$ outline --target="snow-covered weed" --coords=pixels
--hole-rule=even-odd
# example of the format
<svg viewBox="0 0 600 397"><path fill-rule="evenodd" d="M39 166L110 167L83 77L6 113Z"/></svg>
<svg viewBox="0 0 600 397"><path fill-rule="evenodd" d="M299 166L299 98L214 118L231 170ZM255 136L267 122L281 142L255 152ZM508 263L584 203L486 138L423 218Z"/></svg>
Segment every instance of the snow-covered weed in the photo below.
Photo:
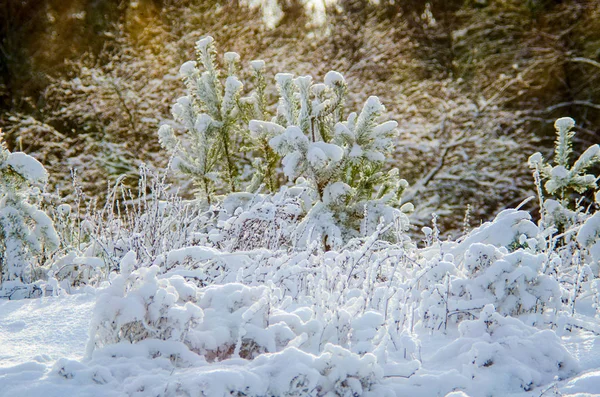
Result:
<svg viewBox="0 0 600 397"><path fill-rule="evenodd" d="M578 363L563 346L557 335L552 330L541 330L527 325L513 317L505 317L497 313L493 305L486 305L482 310L478 319L464 321L459 326L460 337L438 352L433 358L441 362L452 362L458 364L462 375L473 380L473 390L477 389L478 393L490 395L502 393L532 390L534 387L550 383L556 378L565 379L578 371ZM495 385L503 385L501 390L494 390Z"/></svg>

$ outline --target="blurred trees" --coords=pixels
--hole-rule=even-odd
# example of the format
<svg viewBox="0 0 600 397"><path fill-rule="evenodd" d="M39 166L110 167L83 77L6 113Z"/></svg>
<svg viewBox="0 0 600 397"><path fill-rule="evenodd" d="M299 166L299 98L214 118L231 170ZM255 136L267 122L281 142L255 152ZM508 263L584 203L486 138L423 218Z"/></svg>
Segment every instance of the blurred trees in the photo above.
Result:
<svg viewBox="0 0 600 397"><path fill-rule="evenodd" d="M269 30L260 11L235 2L155 0L94 1L90 0L0 0L0 14L6 23L0 24L0 119L11 147L21 146L48 164L56 186L64 185L69 166L82 169L89 192L103 191L107 177L136 169L138 159L162 167L167 160L159 148L156 130L161 120L169 117L169 104L182 93L176 72L179 64L192 57L193 42L204 34L213 34L222 51L235 50L247 61L251 55L268 60L267 80L283 69L321 78L327 70L336 69L348 77L351 107L364 102L366 91L380 96L390 116L400 122L401 141L393 163L412 185L410 193L417 208L414 224L425 225L430 212L436 210L445 229L459 232L467 206L474 225L505 206L515 206L532 192L531 176L523 165L535 146L547 156L552 151L553 119L567 114L578 120L575 151L600 141L600 3L593 0L560 1L556 0L381 0L376 3L365 0L340 0L327 6L325 24L318 25L298 0L278 1L283 17ZM274 106L276 92L267 92Z"/></svg>

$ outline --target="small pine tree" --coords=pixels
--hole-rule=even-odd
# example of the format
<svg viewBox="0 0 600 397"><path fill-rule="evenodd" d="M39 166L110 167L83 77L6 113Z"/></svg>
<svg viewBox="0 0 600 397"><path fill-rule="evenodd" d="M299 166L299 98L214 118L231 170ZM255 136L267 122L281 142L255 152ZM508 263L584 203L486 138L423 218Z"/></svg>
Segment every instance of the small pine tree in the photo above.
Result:
<svg viewBox="0 0 600 397"><path fill-rule="evenodd" d="M570 166L570 157L572 153L572 143L574 134L572 130L576 122L570 117L556 119L555 126L557 134L553 164L547 163L539 152L529 157L529 165L534 171L534 175L540 199L541 227L546 228L554 228L558 231L563 232L578 223L577 213L584 212L580 206L581 200L577 199L572 202L573 193L582 194L589 190L596 190L598 177L592 174L586 173L587 170L600 162L600 145L594 144L584 151L574 163Z"/></svg>
<svg viewBox="0 0 600 397"><path fill-rule="evenodd" d="M560 200L561 205L567 207L568 194L573 191L580 194L590 189L597 189L596 183L598 179L595 175L585 173L590 168L600 162L600 145L596 144L591 146L570 166L569 162L572 151L572 144L574 133L572 130L575 125L575 121L569 117L564 117L556 120L555 125L557 133L557 137L555 145L554 165L547 163L539 152L532 155L529 159L529 165L538 172L542 179L546 180L544 187L548 194L553 195L557 195Z"/></svg>
<svg viewBox="0 0 600 397"><path fill-rule="evenodd" d="M598 177L586 172L594 165L600 163L600 145L594 144L584 151L572 165L570 161L575 122L572 118L564 117L555 121L557 136L553 165L546 162L540 153L536 153L529 158L529 165L533 170L540 200L540 234L544 243L543 249L548 255L552 264L547 269L557 274L568 297L571 313L574 313L576 301L581 292L581 283L591 274L598 274L597 262L593 269L590 265L600 257L597 241L598 218L597 213L593 215L594 205L583 206L581 194L597 188Z"/></svg>
<svg viewBox="0 0 600 397"><path fill-rule="evenodd" d="M199 63L203 65L205 72L200 72L197 68L197 62L189 61L181 65L180 72L189 94L178 99L172 110L175 121L182 125L187 131L189 139L184 142L176 136L172 127L164 124L159 130L160 144L176 157L175 168L192 177L206 199L210 202L220 176L226 184L226 191L232 192L237 190L238 167L232 150L233 138L239 126L238 107L239 96L243 86L235 74L240 55L231 52L226 54L225 60L228 66L228 76L224 84L220 81L220 72L216 64L216 53L213 37L207 36L197 42L196 49ZM224 163L220 169L220 162Z"/></svg>
<svg viewBox="0 0 600 397"><path fill-rule="evenodd" d="M47 180L47 173L42 164L27 154L20 152L11 153L6 147L0 130L0 263L1 283L3 289L12 286L22 283L31 283L34 279L35 266L40 264L40 256L57 248L59 244L57 235L50 217L29 200L35 187L44 184Z"/></svg>
<svg viewBox="0 0 600 397"><path fill-rule="evenodd" d="M265 187L273 194L279 189L281 178L278 174L279 168L290 183L303 188L311 199L307 213L299 227L297 237L303 243L321 238L326 249L342 244L350 238L364 236L375 231L383 217L386 223L395 223L403 230L408 224L408 218L399 210L401 195L408 184L398 177L398 169L385 170L386 156L392 152L396 121L376 122L385 109L376 96L370 96L359 113L351 113L344 119L344 105L348 87L341 74L330 70L323 83L314 84L311 76L295 77L288 73L278 73L276 77L279 99L275 116L269 117L263 61L251 61L256 90L251 96L241 98L242 84L236 76L239 60L238 54L227 52L224 57L228 76L224 84L220 81L213 39L209 36L198 41L196 48L199 61L206 71L200 72L192 61L183 64L180 71L189 94L179 99L173 108L174 119L188 131L185 137L177 137L172 126L164 125L159 130L160 143L175 157L176 168L192 177L209 203L221 176L225 183L224 193L230 193L239 190L239 166L231 152L232 143L244 139L244 148L253 158L252 180L246 184L246 190L256 192Z"/></svg>

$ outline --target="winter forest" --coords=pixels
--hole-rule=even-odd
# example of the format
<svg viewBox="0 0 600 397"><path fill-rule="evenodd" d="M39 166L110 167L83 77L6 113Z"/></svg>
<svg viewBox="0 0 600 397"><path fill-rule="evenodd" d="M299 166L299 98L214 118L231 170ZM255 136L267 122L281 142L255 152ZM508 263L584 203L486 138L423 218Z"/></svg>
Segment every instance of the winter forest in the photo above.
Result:
<svg viewBox="0 0 600 397"><path fill-rule="evenodd" d="M600 396L600 3L596 0L61 0L0 0L0 396L273 397L286 396L339 397L519 397Z"/></svg>

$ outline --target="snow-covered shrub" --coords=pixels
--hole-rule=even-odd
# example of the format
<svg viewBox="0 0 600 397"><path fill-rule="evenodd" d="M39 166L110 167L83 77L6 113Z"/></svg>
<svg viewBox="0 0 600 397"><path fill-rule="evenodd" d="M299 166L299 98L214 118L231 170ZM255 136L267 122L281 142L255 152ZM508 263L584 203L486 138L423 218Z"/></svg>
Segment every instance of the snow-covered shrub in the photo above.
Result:
<svg viewBox="0 0 600 397"><path fill-rule="evenodd" d="M208 231L216 225L216 214L214 210L205 211L193 201L183 200L166 181L166 174L161 174L142 165L139 172L137 196L124 186L121 179L108 189L105 206L95 208L95 200L86 198L81 191L74 205L62 204L53 210L54 216L62 242L61 256L52 265L50 271L60 282L61 286L68 290L73 286L88 285L97 285L107 277L111 272L119 269L121 259L130 251L134 252L139 263L151 264L165 252L196 244L211 244L208 239Z"/></svg>
<svg viewBox="0 0 600 397"><path fill-rule="evenodd" d="M600 263L600 212L597 212L591 216L584 222L579 231L576 238L580 245L588 250L593 260Z"/></svg>
<svg viewBox="0 0 600 397"><path fill-rule="evenodd" d="M425 269L419 274L412 288L414 289L418 305L418 311L421 325L427 329L434 330L446 329L448 325L461 319L461 316L451 312L451 303L452 293L450 284L452 276L457 277L458 272L454 263L452 263L453 256L449 255L441 260L434 258L425 262ZM456 316L451 317L452 313Z"/></svg>
<svg viewBox="0 0 600 397"><path fill-rule="evenodd" d="M196 287L177 276L166 279L158 279L159 268L155 266L133 269L136 264L135 254L131 252L121 260L121 274L112 277L110 286L98 294L97 303L90 329L90 338L88 342L88 355L96 348L125 341L135 343L147 339L174 341L184 343L188 341L190 330L202 320L203 312L196 304Z"/></svg>
<svg viewBox="0 0 600 397"><path fill-rule="evenodd" d="M553 165L546 163L540 153L536 153L531 156L529 160L530 167L539 172L542 178L546 180L544 187L547 192L551 195L557 195L560 199L562 205L567 205L569 191L574 191L578 193L582 193L589 189L596 189L596 185L597 177L592 174L586 174L586 171L595 164L600 162L600 145L596 144L591 146L583 153L579 157L571 166L570 161L570 156L572 153L572 144L574 133L572 130L575 125L575 121L569 117L564 117L556 120L554 125L557 132L556 144Z"/></svg>
<svg viewBox="0 0 600 397"><path fill-rule="evenodd" d="M3 140L2 132L0 131L0 286L2 295L13 295L15 290L25 288L25 292L21 291L18 296L26 296L32 294L33 290L27 286L41 277L40 266L44 265L45 260L59 245L58 237L51 219L45 212L39 209L33 198L47 180L47 173L42 164L32 157L22 152L11 153L6 147Z"/></svg>
<svg viewBox="0 0 600 397"><path fill-rule="evenodd" d="M477 316L484 306L492 304L499 313L506 316L521 317L531 315L527 321L540 324L548 319L542 315L551 314L556 315L561 311L564 294L561 284L551 269L552 256L538 250L539 228L530 220L530 216L527 212L515 210L504 210L492 222L488 222L470 232L460 242L444 242L432 251L436 254L431 258L422 262L423 268L418 276L417 290L421 292L418 304L421 326L433 330L447 329L448 326Z"/></svg>
<svg viewBox="0 0 600 397"><path fill-rule="evenodd" d="M298 223L298 219L305 213L306 198L302 196L306 189L294 188L290 189L284 188L279 192L272 195L253 193L232 193L223 202L223 209L219 216L221 220L216 228L212 230L209 239L220 247L228 251L248 250L262 248L273 250L288 249L293 245L293 235Z"/></svg>
<svg viewBox="0 0 600 397"><path fill-rule="evenodd" d="M159 266L146 266L136 261L134 251L124 255L119 267L121 274L112 274L109 287L98 292L88 347L89 367L81 368L67 363L57 364L55 372L64 377L85 378L96 374L98 362L111 366L111 356L122 360L133 355L160 361L161 366L171 365L198 368L197 380L203 384L203 390L216 390L222 387L251 396L276 395L302 396L307 395L365 396L389 395L382 383L385 375L408 377L420 368L417 339L403 330L402 293L396 290L398 282L406 282L405 272L401 270L405 249L379 240L377 235L364 242L354 242L347 250L340 252L331 251L297 252L259 250L229 253L206 247L193 246L167 252L155 261ZM226 384L202 375L204 365L218 363L225 365L230 361L242 371L248 371L263 380L260 386L247 379ZM140 383L148 391L163 381L139 378ZM183 388L196 384L189 378L181 383Z"/></svg>
<svg viewBox="0 0 600 397"><path fill-rule="evenodd" d="M452 290L458 300L454 309L458 311L479 308L487 304L493 304L498 312L503 315L516 317L526 313L536 313L543 314L546 310L557 311L561 308L561 292L559 283L554 277L544 274L544 265L548 259L545 254L533 254L522 249L509 253L490 245L477 243L470 246L465 256L463 267L466 274L466 279L457 279L452 282Z"/></svg>
<svg viewBox="0 0 600 397"><path fill-rule="evenodd" d="M535 250L537 247L537 238L540 232L538 226L532 222L530 214L526 211L511 209L501 211L491 222L486 222L482 225L474 229L465 236L456 244L454 243L446 244L444 248L454 255L458 260L462 260L466 252L472 244L478 243L485 244L489 244L499 247L503 247L510 251L520 248L529 248Z"/></svg>
<svg viewBox="0 0 600 397"><path fill-rule="evenodd" d="M391 397L395 395L388 386L383 384L384 376L382 369L375 361L373 355L360 356L334 345L326 344L320 354L309 354L292 346L274 354L262 355L249 362L238 358L225 360L216 365L210 365L192 353L183 351L177 344L147 340L134 345L114 345L95 351L89 361L81 362L65 359L58 360L52 368L52 373L74 382L92 382L109 387L120 387L123 381L126 395L138 396L149 394L156 396L188 395L208 397L217 396L243 396L252 397L275 396L301 397L305 396L376 397ZM177 363L170 362L167 357L179 357Z"/></svg>
<svg viewBox="0 0 600 397"><path fill-rule="evenodd" d="M452 362L452 366L459 364L461 374L472 380L472 388L480 395L494 395L498 393L529 391L535 387L553 382L554 378L566 379L578 370L578 364L562 344L556 333L550 330L541 330L527 325L515 318L501 316L492 305L486 305L481 312L479 319L463 321L459 326L460 337L436 353L433 359L440 362ZM494 389L500 384L502 389Z"/></svg>
<svg viewBox="0 0 600 397"><path fill-rule="evenodd" d="M540 153L533 154L529 159L529 165L533 170L540 206L539 236L540 248L547 253L551 266L546 267L549 274L554 273L556 278L560 281L563 289L564 301L568 303L567 310L574 315L576 302L582 291L582 287L590 278L598 275L597 248L598 233L595 232L597 221L597 203L586 202L585 194L597 190L598 177L588 172L595 164L600 163L600 145L594 144L582 153L572 164L571 159L575 122L572 118L564 117L556 120L555 125L557 135L553 163L546 162Z"/></svg>
<svg viewBox="0 0 600 397"><path fill-rule="evenodd" d="M408 185L405 180L399 179L397 169L385 170L386 155L391 153L397 122L389 121L380 124L377 120L385 109L376 96L370 96L359 113L343 114L347 88L345 80L339 73L331 71L325 76L324 83L315 84L310 76L295 77L287 73L276 74L279 99L276 114L270 119L265 92L264 61L251 61L256 81L256 90L251 96L240 98L243 85L236 76L240 56L229 51L224 57L228 70L224 84L220 79L212 36L207 36L197 42L197 56L206 71L200 72L192 60L183 64L180 70L189 95L178 99L173 108L174 121L188 132L180 137L171 125L165 124L158 130L161 143L175 158L175 168L192 177L204 198L211 204L216 189L229 193L239 190L239 183L244 179L241 160L235 161L232 146L244 139L250 152L246 157L254 155L252 180L248 184L248 189L254 191L264 186L276 194L280 179L277 173L279 155L283 173L290 183L306 189L305 195L310 201L298 227L295 243L303 248L313 241L320 241L325 249L340 247L353 237L367 236L376 230L381 218L397 227L386 236L393 240L408 227L408 217L403 213L412 211L410 204L400 208L401 194Z"/></svg>
<svg viewBox="0 0 600 397"><path fill-rule="evenodd" d="M277 301L266 287L250 287L234 283L212 286L201 289L195 284L178 275L160 276L160 268L156 266L142 266L135 270L138 264L133 250L120 261L121 274L111 276L110 286L99 292L92 324L88 350L89 355L95 349L122 342L135 343L151 339L180 342L188 349L210 361L236 357L251 359L262 353L281 351L296 335L285 323L271 319L276 311L271 300Z"/></svg>
<svg viewBox="0 0 600 397"><path fill-rule="evenodd" d="M166 252L190 245L207 245L206 232L214 223L215 214L210 210L205 212L195 202L183 200L166 181L166 176L143 165L139 169L138 195L134 196L129 189L117 183L109 193L107 204L101 210L93 212L87 218L91 229L95 231L95 249L103 254L108 253L106 260L112 271L122 256L129 251L134 251L140 263L152 263L157 257Z"/></svg>

